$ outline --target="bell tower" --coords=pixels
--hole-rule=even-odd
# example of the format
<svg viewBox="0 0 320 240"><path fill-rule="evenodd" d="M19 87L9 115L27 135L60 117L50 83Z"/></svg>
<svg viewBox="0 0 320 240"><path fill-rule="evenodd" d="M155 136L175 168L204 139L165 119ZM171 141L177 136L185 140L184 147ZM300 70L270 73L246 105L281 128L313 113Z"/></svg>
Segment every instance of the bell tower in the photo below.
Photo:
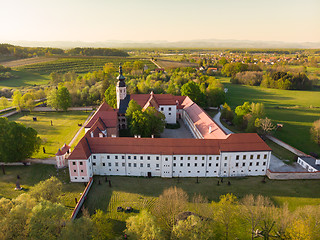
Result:
<svg viewBox="0 0 320 240"><path fill-rule="evenodd" d="M125 78L122 73L122 67L120 63L119 70L119 76L117 77L118 81L116 87L117 104L117 108L119 109L120 105L120 101L126 98L127 95L126 90Z"/></svg>

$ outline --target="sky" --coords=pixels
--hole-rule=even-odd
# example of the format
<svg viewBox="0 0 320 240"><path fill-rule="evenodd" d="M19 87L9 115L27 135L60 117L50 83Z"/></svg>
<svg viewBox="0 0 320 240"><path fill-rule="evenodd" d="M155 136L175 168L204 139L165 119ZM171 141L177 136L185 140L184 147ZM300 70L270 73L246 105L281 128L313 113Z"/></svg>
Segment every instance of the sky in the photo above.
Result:
<svg viewBox="0 0 320 240"><path fill-rule="evenodd" d="M48 0L0 0L0 41L68 41L101 42L111 40L117 40L138 42L145 41L179 41L213 39L254 40L271 41L300 42L320 42L320 0L157 0Z"/></svg>

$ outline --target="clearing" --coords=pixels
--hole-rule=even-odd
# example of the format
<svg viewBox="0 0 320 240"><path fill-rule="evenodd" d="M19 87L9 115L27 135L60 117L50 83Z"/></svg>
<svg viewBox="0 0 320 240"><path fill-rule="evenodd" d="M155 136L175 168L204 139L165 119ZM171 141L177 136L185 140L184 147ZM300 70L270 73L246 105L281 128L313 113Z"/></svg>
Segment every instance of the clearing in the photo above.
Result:
<svg viewBox="0 0 320 240"><path fill-rule="evenodd" d="M14 68L15 67L19 67L32 64L39 63L48 62L56 60L56 58L50 57L51 58L43 57L36 57L32 58L28 58L16 60L1 62L1 66L2 65L6 67Z"/></svg>
<svg viewBox="0 0 320 240"><path fill-rule="evenodd" d="M167 70L169 69L181 67L196 67L199 65L195 63L185 62L181 62L157 58L157 60L155 61L158 65Z"/></svg>
<svg viewBox="0 0 320 240"><path fill-rule="evenodd" d="M24 112L16 114L8 118L11 121L15 121L23 124L28 127L31 127L37 130L38 134L42 140L42 144L38 153L35 153L31 158L49 158L54 156L60 147L62 147L64 143L69 144L69 143L80 128L78 124L83 124L91 112L79 111L70 111L68 112L35 112L28 114ZM33 117L37 117L37 121L33 121ZM43 146L45 149L46 153L43 153ZM51 126L51 119L53 123L53 126Z"/></svg>

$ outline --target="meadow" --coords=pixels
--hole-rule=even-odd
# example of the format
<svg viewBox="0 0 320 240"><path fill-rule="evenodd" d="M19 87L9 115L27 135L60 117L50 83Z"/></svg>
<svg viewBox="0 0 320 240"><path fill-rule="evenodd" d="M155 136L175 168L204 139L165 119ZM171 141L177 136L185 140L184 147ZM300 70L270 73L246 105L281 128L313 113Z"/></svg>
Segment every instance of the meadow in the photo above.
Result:
<svg viewBox="0 0 320 240"><path fill-rule="evenodd" d="M60 198L61 203L67 207L71 212L75 206L75 198L79 199L84 189L84 183L70 183L69 173L67 168L58 170L52 165L36 164L28 166L6 166L5 169L6 174L4 176L1 170L0 175L0 198L4 197L11 199L18 197L20 194L28 192L34 185L51 177L51 176L55 176L63 183L62 190L63 194ZM19 191L14 190L16 184L18 174L20 178L19 182L23 190Z"/></svg>
<svg viewBox="0 0 320 240"><path fill-rule="evenodd" d="M163 68L167 70L169 69L176 68L181 67L179 68L186 67L197 67L198 65L197 63L183 62L170 60L161 58L160 60L158 57L156 63Z"/></svg>
<svg viewBox="0 0 320 240"><path fill-rule="evenodd" d="M274 136L300 150L306 153L315 152L320 154L320 146L315 143L311 140L310 131L313 122L320 118L320 91L303 91L285 90L264 88L260 87L231 84L229 78L220 78L226 89L228 87L227 98L227 102L233 110L236 106L241 105L246 101L251 102L260 102L264 103L267 117L272 119L274 124L278 123L283 124L283 128L280 130L275 132Z"/></svg>
<svg viewBox="0 0 320 240"><path fill-rule="evenodd" d="M16 114L8 118L11 121L15 121L23 124L28 127L31 127L37 130L38 134L42 140L42 144L39 151L32 156L32 158L39 158L41 159L53 157L56 153L60 147L62 147L64 143L69 144L69 143L80 128L77 123L81 123L83 124L88 117L91 112L79 111L70 111L68 112L35 112L28 114L24 112ZM33 117L37 117L37 121L33 121ZM43 146L45 149L46 153L43 152ZM53 126L51 126L51 119L53 123Z"/></svg>

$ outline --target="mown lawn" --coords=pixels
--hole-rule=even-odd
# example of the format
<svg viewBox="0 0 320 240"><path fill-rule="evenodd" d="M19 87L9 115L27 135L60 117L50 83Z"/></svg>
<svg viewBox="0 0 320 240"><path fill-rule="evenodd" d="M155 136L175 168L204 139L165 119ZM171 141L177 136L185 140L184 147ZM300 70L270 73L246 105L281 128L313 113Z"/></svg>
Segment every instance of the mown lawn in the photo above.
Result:
<svg viewBox="0 0 320 240"><path fill-rule="evenodd" d="M1 197L12 199L18 197L20 194L28 192L34 185L51 177L51 176L55 176L60 179L63 184L63 193L60 199L63 204L71 210L75 207L75 198L79 199L85 187L83 183L70 183L68 169L57 170L53 165L35 164L28 166L5 166L6 175L3 175L2 170L0 172L0 199ZM22 191L18 191L14 190L16 186L17 176L18 174L20 177L19 183L23 189Z"/></svg>
<svg viewBox="0 0 320 240"><path fill-rule="evenodd" d="M262 183L263 177L227 178L218 186L217 183L220 178L199 178L199 183L196 183L196 178L174 178L170 179L158 178L126 177L116 176L108 176L108 180L111 180L111 188L105 180L105 177L100 176L95 176L93 185L85 201L84 206L89 210L90 214L94 214L96 209L100 209L107 213L108 217L112 219L116 224L116 232L120 234L125 228L125 219L136 214L143 209L152 209L163 190L173 186L177 186L187 192L191 202L193 194L200 194L208 199L209 203L213 201L218 202L220 196L229 193L233 193L240 199L248 194L260 195L268 196L278 207L287 202L290 210L294 210L300 206L311 205L320 205L320 191L316 191L320 186L320 180L295 180L279 181L266 179L266 183ZM133 213L117 212L119 206L124 208L129 207L133 208ZM229 180L232 185L227 185Z"/></svg>
<svg viewBox="0 0 320 240"><path fill-rule="evenodd" d="M37 85L46 85L50 82L50 78L48 74L43 74L35 73L24 71L11 71L12 74L18 78L7 79L5 80L0 80L0 89L3 88L12 88L31 87Z"/></svg>
<svg viewBox="0 0 320 240"><path fill-rule="evenodd" d="M23 124L26 126L31 127L37 130L38 134L42 140L42 144L39 152L34 154L31 158L48 158L54 156L60 147L62 147L64 143L69 144L69 143L80 128L77 123L84 123L88 116L89 116L90 112L80 111L70 111L68 112L45 112L23 113L19 113L8 118L11 121L15 121ZM37 117L37 121L33 121L33 117ZM45 149L46 153L43 153L43 146ZM51 121L52 119L53 126L51 126Z"/></svg>
<svg viewBox="0 0 320 240"><path fill-rule="evenodd" d="M248 86L231 84L228 78L221 78L222 82L228 90L227 97L227 103L234 109L236 106L241 105L246 101L253 102L260 102L264 103L267 116L272 119L275 124L280 123L284 125L282 129L276 132L274 136L302 151L306 153L315 152L320 154L320 146L315 143L311 140L310 131L313 122L320 119L320 91L298 91L288 90L270 89L252 86Z"/></svg>

